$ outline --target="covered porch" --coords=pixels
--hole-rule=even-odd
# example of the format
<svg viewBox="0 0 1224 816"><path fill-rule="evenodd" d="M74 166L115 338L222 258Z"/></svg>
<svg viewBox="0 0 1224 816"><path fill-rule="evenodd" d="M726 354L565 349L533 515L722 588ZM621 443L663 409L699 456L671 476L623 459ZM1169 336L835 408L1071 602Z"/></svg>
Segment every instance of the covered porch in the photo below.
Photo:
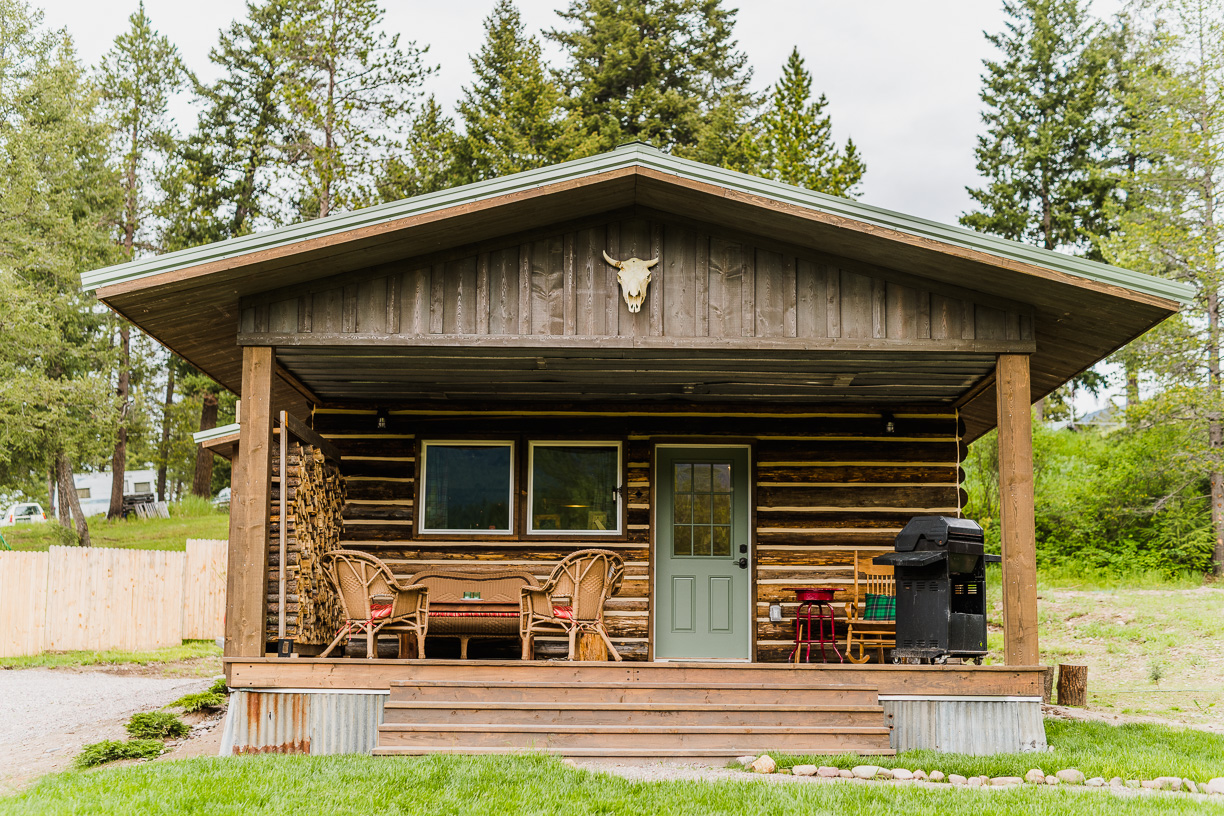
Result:
<svg viewBox="0 0 1224 816"><path fill-rule="evenodd" d="M229 683L249 695L247 726L235 719L233 749L258 748L268 704L305 722L337 699L423 703L458 723L457 689L559 689L545 704L578 687L628 690L646 683L707 697L691 704L740 711L737 724L701 723L711 713L679 699L621 700L622 708L586 708L570 723L542 722L487 750L543 745L562 752L588 749L539 735L623 720L626 712L673 706L682 729L723 729L720 746L779 745L786 726L752 721L760 712L715 696L769 692L783 717L791 692L814 695L794 711L797 727L864 736L856 750L891 750L911 737L880 741L889 708L932 748L943 714L962 704L953 732L1002 732L1014 751L1045 739L998 727L1002 717L1028 717L1040 702L1030 404L1177 310L1179 285L666 156L640 144L598 157L91 273L100 298L242 397L239 425L209 442L234 457L226 646ZM962 516L965 445L998 427L1006 666L791 665L798 588L833 589L840 620L858 562L891 550L896 534L913 515ZM314 658L335 631L318 564L327 550L347 549L377 556L400 581L437 570L520 572L541 583L567 554L590 547L616 553L625 578L602 612L611 643L626 662L548 663L565 644L539 637L525 660L435 660L427 636L425 659ZM292 512L281 443L318 459L333 487L331 503ZM654 260L637 309L611 260ZM835 699L870 698L851 724ZM332 713L310 749L354 716ZM296 656L275 658L282 625ZM368 703L369 715L422 708ZM264 747L299 744L302 729ZM687 737L673 740L674 751L699 750ZM380 735L408 733L385 718ZM451 697L412 699L443 687Z"/></svg>

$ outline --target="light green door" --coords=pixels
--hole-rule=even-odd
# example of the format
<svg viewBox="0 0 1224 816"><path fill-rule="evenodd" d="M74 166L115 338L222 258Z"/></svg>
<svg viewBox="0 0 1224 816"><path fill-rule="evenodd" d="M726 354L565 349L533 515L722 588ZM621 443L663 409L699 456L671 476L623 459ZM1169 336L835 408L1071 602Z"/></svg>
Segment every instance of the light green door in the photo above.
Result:
<svg viewBox="0 0 1224 816"><path fill-rule="evenodd" d="M749 659L751 622L749 566L752 562L749 534L749 460L747 448L690 448L658 447L656 459L657 494L655 657L661 659Z"/></svg>

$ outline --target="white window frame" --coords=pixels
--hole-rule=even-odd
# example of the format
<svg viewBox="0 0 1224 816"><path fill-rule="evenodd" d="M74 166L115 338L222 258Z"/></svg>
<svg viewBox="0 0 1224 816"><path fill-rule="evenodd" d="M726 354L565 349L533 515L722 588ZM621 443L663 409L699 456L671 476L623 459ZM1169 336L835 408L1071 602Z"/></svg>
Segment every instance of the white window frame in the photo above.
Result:
<svg viewBox="0 0 1224 816"><path fill-rule="evenodd" d="M572 537L613 537L623 535L622 520L624 513L624 443L618 440L533 440L528 442L528 452L527 475L528 486L525 510L527 518L527 534L532 535L550 535ZM551 447L615 447L617 451L616 475L615 528L607 530L536 530L533 525L534 487L534 454L536 446Z"/></svg>
<svg viewBox="0 0 1224 816"><path fill-rule="evenodd" d="M513 536L515 532L515 479L516 446L514 440L456 439L422 441L421 454L421 484L418 492L419 502L419 524L418 533L432 535L466 535ZM425 524L428 469L428 450L431 446L444 447L486 447L495 448L508 447L510 451L508 503L508 530L441 529L425 528Z"/></svg>

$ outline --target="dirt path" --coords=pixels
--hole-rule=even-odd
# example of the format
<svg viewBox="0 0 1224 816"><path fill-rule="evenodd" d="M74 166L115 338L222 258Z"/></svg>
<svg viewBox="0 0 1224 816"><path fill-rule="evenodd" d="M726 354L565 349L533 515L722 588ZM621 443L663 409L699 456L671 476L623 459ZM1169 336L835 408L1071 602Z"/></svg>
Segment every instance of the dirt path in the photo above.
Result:
<svg viewBox="0 0 1224 816"><path fill-rule="evenodd" d="M16 790L43 774L66 770L83 745L106 739L126 739L125 723L132 714L159 708L188 693L205 690L212 683L209 679L177 677L155 677L105 672L28 669L0 671L0 795Z"/></svg>

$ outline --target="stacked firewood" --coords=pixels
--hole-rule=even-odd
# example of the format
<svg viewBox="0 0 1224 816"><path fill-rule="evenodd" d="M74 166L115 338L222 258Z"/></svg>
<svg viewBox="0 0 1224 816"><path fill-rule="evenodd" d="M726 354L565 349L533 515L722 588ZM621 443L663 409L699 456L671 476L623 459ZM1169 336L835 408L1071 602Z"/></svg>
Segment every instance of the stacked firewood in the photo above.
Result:
<svg viewBox="0 0 1224 816"><path fill-rule="evenodd" d="M305 645L324 645L331 641L341 622L342 615L339 603L327 584L320 562L324 554L339 547L342 529L341 517L345 499L344 481L336 465L326 461L322 452L312 446L291 442L288 447L285 475L280 473L279 456L274 454L269 551L268 614L268 641L276 641L278 628L280 561L279 543L282 520L286 531L285 597L286 637ZM280 519L280 491L287 491L286 519Z"/></svg>

